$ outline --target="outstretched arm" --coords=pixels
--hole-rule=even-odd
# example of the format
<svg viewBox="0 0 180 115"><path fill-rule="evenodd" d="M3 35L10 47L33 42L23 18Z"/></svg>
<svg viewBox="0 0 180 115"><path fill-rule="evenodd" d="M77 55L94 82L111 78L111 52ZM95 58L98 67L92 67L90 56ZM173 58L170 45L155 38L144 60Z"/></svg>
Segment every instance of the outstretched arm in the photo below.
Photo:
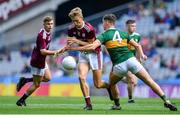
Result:
<svg viewBox="0 0 180 115"><path fill-rule="evenodd" d="M70 45L74 43L84 46L85 45L89 45L87 44L91 43L93 42L88 42L90 41L86 42L82 41L77 39L78 38L72 37L67 37L67 41L68 45Z"/></svg>
<svg viewBox="0 0 180 115"><path fill-rule="evenodd" d="M42 55L56 55L57 52L58 54L58 50L56 51L57 50L53 51L48 50L44 49L41 49L40 51Z"/></svg>
<svg viewBox="0 0 180 115"><path fill-rule="evenodd" d="M76 47L72 47L66 46L65 49L67 50L80 51L84 51L95 50L98 46L102 45L101 44L99 40L95 40L93 43L85 45L86 46Z"/></svg>

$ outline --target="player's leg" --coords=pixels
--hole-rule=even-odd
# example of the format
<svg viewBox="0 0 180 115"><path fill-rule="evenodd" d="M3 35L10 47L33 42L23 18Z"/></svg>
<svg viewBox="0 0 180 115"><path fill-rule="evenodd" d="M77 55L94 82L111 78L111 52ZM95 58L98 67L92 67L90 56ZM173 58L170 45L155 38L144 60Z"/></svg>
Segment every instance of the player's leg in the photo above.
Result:
<svg viewBox="0 0 180 115"><path fill-rule="evenodd" d="M136 72L136 76L142 80L156 93L164 102L165 107L166 107L173 111L177 111L177 108L173 105L171 103L166 97L163 91L157 83L155 82L144 68L142 68L137 74Z"/></svg>
<svg viewBox="0 0 180 115"><path fill-rule="evenodd" d="M114 103L114 104L111 109L114 110L120 110L121 108L119 101L119 91L117 85L116 85L118 81L119 81L123 78L116 75L112 73L114 72L110 72L110 76L109 80L111 92L113 97Z"/></svg>
<svg viewBox="0 0 180 115"><path fill-rule="evenodd" d="M86 80L87 80L87 76L89 69L89 64L87 63L79 63L78 66L79 79L80 85L81 90L85 99L86 105L84 108L86 110L92 110L92 106L90 97L89 88L88 84Z"/></svg>
<svg viewBox="0 0 180 115"><path fill-rule="evenodd" d="M93 74L93 78L94 86L99 89L102 88L106 88L109 94L110 99L113 100L109 86L109 84L103 80L102 79L102 73L103 57L102 52L98 52L100 53L92 53L88 54L89 59L89 63L90 67L92 70Z"/></svg>
<svg viewBox="0 0 180 115"><path fill-rule="evenodd" d="M126 79L127 77L127 84L128 98L129 98L128 103L135 103L134 99L133 98L133 93L134 89L137 84L137 77L129 71L128 71L127 75Z"/></svg>
<svg viewBox="0 0 180 115"><path fill-rule="evenodd" d="M33 82L33 78L34 77L30 78L21 77L18 82L16 88L17 92L19 92L24 85L29 82ZM47 64L46 62L45 69L45 74L42 79L43 82L49 82L47 81L51 80L51 73Z"/></svg>
<svg viewBox="0 0 180 115"><path fill-rule="evenodd" d="M149 74L141 64L134 58L130 58L127 63L128 63L129 67L128 69L133 73L139 78L143 81L157 94L164 102L165 106L169 108L170 110L175 111L178 109L173 105L171 103L166 97L163 91L157 83L153 80Z"/></svg>
<svg viewBox="0 0 180 115"><path fill-rule="evenodd" d="M38 88L39 88L42 77L42 76L37 75L33 75L33 83L27 90L25 94L24 92L24 95L15 103L19 106L24 106L22 105L26 106L25 100Z"/></svg>
<svg viewBox="0 0 180 115"><path fill-rule="evenodd" d="M24 85L29 82L32 82L33 81L33 77L31 78L29 78L21 77L18 82L16 86L16 91L19 92Z"/></svg>
<svg viewBox="0 0 180 115"><path fill-rule="evenodd" d="M46 63L44 76L43 77L42 82L49 82L51 79L51 72L49 68L47 63Z"/></svg>

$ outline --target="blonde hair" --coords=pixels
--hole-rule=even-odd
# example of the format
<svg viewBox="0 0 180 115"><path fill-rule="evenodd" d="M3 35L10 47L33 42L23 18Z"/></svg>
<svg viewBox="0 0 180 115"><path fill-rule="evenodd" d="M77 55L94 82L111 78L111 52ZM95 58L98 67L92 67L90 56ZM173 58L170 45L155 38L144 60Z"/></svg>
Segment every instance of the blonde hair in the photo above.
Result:
<svg viewBox="0 0 180 115"><path fill-rule="evenodd" d="M50 16L45 16L43 20L44 23L48 22L53 20L54 19Z"/></svg>
<svg viewBox="0 0 180 115"><path fill-rule="evenodd" d="M70 18L74 18L75 16L79 16L83 18L82 10L78 7L77 7L73 9L72 9L68 15Z"/></svg>

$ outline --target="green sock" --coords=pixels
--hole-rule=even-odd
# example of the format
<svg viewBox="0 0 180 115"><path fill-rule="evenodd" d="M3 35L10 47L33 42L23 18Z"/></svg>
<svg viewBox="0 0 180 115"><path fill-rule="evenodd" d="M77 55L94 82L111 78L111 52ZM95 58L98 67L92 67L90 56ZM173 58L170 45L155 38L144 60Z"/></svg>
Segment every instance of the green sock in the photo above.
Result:
<svg viewBox="0 0 180 115"><path fill-rule="evenodd" d="M163 101L165 102L169 101L168 100L165 95L161 96L160 96Z"/></svg>
<svg viewBox="0 0 180 115"><path fill-rule="evenodd" d="M120 105L119 101L119 97L118 99L114 99L114 102L116 106L119 106Z"/></svg>

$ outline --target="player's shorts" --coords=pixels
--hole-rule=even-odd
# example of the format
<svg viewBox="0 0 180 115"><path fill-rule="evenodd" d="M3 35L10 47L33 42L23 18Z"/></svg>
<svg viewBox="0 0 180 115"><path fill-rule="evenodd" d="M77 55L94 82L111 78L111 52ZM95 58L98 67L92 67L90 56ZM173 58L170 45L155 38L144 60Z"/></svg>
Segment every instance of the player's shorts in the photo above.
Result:
<svg viewBox="0 0 180 115"><path fill-rule="evenodd" d="M134 75L135 74L140 71L143 67L137 60L135 57L132 57L127 60L114 66L113 69L113 74L115 74L115 75L120 77L127 76L125 75L129 72L127 71L131 71Z"/></svg>
<svg viewBox="0 0 180 115"><path fill-rule="evenodd" d="M32 75L44 76L45 72L45 70L49 68L47 62L45 65L45 68L41 69L34 67L31 66L31 71Z"/></svg>
<svg viewBox="0 0 180 115"><path fill-rule="evenodd" d="M93 52L89 53L90 52L83 52L79 53L79 59L78 63L88 63L91 69L93 70L97 70L102 69L103 61L103 57L102 52L97 53Z"/></svg>

